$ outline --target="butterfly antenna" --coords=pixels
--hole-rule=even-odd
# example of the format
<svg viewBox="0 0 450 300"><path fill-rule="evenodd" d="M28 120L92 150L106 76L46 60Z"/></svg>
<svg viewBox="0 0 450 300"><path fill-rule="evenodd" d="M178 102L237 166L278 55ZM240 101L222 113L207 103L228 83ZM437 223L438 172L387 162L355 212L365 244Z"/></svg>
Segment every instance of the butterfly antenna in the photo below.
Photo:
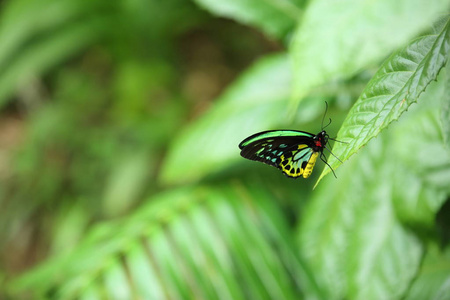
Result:
<svg viewBox="0 0 450 300"><path fill-rule="evenodd" d="M325 126L323 126L325 117L327 113L328 108L328 104L325 100L326 108L322 119L321 126L322 130L323 130L331 124L331 118L329 118L329 123Z"/></svg>
<svg viewBox="0 0 450 300"><path fill-rule="evenodd" d="M323 154L322 152L320 157L323 162L329 167L333 174L336 179L337 179L337 177L333 169L328 163L324 155Z"/></svg>
<svg viewBox="0 0 450 300"><path fill-rule="evenodd" d="M333 155L339 162L343 163L337 156L332 153L332 151L325 146L324 148L330 152L332 156Z"/></svg>
<svg viewBox="0 0 450 300"><path fill-rule="evenodd" d="M326 108L324 114L322 118L321 126L323 130L324 126L323 128L324 119L326 115L328 109L328 105L326 101L325 100Z"/></svg>
<svg viewBox="0 0 450 300"><path fill-rule="evenodd" d="M322 130L329 126L330 125L332 121L330 117L329 119L329 123L324 127L322 127Z"/></svg>

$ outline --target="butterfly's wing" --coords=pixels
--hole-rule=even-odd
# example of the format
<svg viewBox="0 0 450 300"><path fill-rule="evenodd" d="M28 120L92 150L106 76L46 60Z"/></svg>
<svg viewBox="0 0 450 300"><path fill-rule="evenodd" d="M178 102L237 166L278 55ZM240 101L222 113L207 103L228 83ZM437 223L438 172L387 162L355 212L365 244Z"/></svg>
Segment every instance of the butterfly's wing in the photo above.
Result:
<svg viewBox="0 0 450 300"><path fill-rule="evenodd" d="M241 156L248 159L262 162L279 168L287 177L297 178L303 175L304 178L309 177L316 161L319 153L314 151L311 147L314 135L306 132L289 130L278 130L274 131L267 131L255 134L242 141L239 146L241 150Z"/></svg>

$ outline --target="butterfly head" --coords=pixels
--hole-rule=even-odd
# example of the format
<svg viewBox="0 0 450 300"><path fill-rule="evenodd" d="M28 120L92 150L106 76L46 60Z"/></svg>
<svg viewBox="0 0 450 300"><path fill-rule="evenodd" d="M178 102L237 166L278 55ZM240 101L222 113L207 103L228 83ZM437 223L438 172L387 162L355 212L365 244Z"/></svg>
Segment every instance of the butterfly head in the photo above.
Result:
<svg viewBox="0 0 450 300"><path fill-rule="evenodd" d="M313 148L314 151L319 152L324 148L328 141L329 135L325 132L327 131L323 130L315 136L313 138L314 143Z"/></svg>

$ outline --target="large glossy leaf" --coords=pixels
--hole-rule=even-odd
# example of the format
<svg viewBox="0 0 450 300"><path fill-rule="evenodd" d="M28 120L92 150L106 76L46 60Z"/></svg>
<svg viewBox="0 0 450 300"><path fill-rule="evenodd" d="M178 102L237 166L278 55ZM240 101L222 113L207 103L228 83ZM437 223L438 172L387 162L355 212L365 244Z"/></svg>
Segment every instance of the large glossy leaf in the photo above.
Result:
<svg viewBox="0 0 450 300"><path fill-rule="evenodd" d="M439 124L439 106L440 100L433 91L439 91L444 83L440 82L424 94L424 99L404 118L372 142L358 155L349 160L337 173L338 179L329 177L320 185L310 204L303 213L303 220L299 228L299 243L301 251L316 272L320 284L328 289L329 299L402 299L415 277L421 265L423 246L418 236L433 229L435 215L450 192L442 185L430 181L429 177L440 177L442 182L450 182L450 156L446 154ZM430 147L416 147L425 144Z"/></svg>
<svg viewBox="0 0 450 300"><path fill-rule="evenodd" d="M313 278L308 276L293 248L292 239L283 216L275 204L273 194L259 183L248 185L234 184L207 187L185 188L167 192L155 197L135 214L117 223L107 224L100 227L69 255L52 261L16 281L10 288L13 295L27 293L34 298L49 297L55 299L89 298L130 299L134 297L145 299L300 299L302 294L298 281L302 277L308 289L317 290L311 295L320 295Z"/></svg>
<svg viewBox="0 0 450 300"><path fill-rule="evenodd" d="M393 138L398 146L393 149L397 157L424 181L440 190L450 193L450 187L448 183L450 179L449 165L450 157L450 153L445 146L445 141L440 124L441 113L440 106L447 88L446 83L445 76L439 76L438 81L431 84L423 95L419 100L425 102L419 106L423 111L421 115L416 113L417 108L413 106L404 117L408 120L399 124L394 128L398 128L398 132ZM422 143L426 143L429 148L425 151L419 150L410 150L417 147L418 140ZM401 134L404 132L412 132L417 139L410 138L409 134ZM408 121L413 118L413 121Z"/></svg>
<svg viewBox="0 0 450 300"><path fill-rule="evenodd" d="M378 139L364 154L354 159L338 173L338 180L330 177L325 180L311 200L311 204L303 214L304 218L301 224L299 243L302 253L315 271L320 284L328 291L328 299L398 299L406 290L420 264L422 249L420 242L413 234L405 229L396 217L392 196L392 187L389 183L393 166L385 163L383 147Z"/></svg>
<svg viewBox="0 0 450 300"><path fill-rule="evenodd" d="M359 1L347 0L341 1L317 0L311 1L304 14L292 42L291 53L294 60L294 102L298 103L304 95L308 94L311 88L324 83L336 77L340 78L349 76L383 58L393 50L402 45L432 23L438 12L445 12L448 8L449 2L441 0L403 0L393 1L389 0Z"/></svg>
<svg viewBox="0 0 450 300"><path fill-rule="evenodd" d="M267 0L263 1L255 0L230 0L226 1L204 0L194 0L200 5L215 14L221 16L233 18L239 22L257 27L273 37L284 38L288 32L292 31L295 26L300 15L304 0Z"/></svg>
<svg viewBox="0 0 450 300"><path fill-rule="evenodd" d="M387 59L369 83L349 113L338 134L337 139L346 143L336 143L333 152L343 162L360 149L367 144L369 140L376 136L393 121L398 119L402 113L406 111L411 104L415 102L431 82L436 79L439 72L447 60L450 47L450 27L449 18L445 16L436 26L434 32L417 38L406 47L400 50ZM329 164L335 169L342 163L331 156ZM329 169L324 169L320 179L329 172Z"/></svg>
<svg viewBox="0 0 450 300"><path fill-rule="evenodd" d="M440 105L443 93L446 89L446 81L442 80L440 76L438 81L431 84L423 94L418 105L412 106L402 120L386 133L388 148L390 155L386 163L390 164L390 160L394 160L393 165L396 169L395 179L392 183L394 187L393 196L398 218L405 224L426 231L434 227L435 223L436 213L450 193L450 188L447 184L450 180L450 154L446 149L439 122L440 116ZM411 151L417 147L417 143L427 144L428 148L421 148Z"/></svg>

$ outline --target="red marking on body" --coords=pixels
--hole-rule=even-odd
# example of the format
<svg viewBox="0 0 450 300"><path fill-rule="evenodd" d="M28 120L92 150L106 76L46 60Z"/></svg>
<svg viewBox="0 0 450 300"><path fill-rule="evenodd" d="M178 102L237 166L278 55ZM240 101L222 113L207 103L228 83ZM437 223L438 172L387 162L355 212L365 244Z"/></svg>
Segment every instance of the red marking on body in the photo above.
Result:
<svg viewBox="0 0 450 300"><path fill-rule="evenodd" d="M317 147L322 147L322 145L321 141L316 141L315 144Z"/></svg>

